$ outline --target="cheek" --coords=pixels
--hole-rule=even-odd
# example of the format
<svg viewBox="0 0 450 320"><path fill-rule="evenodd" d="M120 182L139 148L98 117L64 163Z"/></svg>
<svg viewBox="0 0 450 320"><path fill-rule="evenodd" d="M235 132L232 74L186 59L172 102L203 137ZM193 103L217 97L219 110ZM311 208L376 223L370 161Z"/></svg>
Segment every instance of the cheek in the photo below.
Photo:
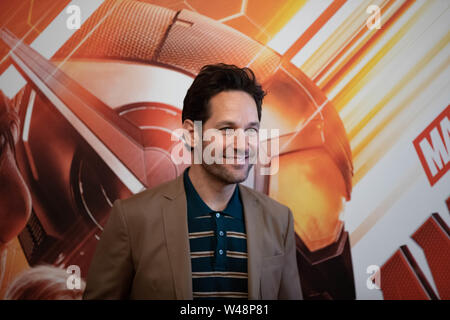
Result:
<svg viewBox="0 0 450 320"><path fill-rule="evenodd" d="M255 150L257 150L259 147L259 142L258 138L251 138L253 139L249 139L249 148Z"/></svg>
<svg viewBox="0 0 450 320"><path fill-rule="evenodd" d="M205 139L202 143L204 152L207 147L209 151L210 149L211 151L211 155L215 156L217 152L221 154L224 153L227 148L232 148L233 146L233 142L231 141L227 144L228 141L226 140L225 136L213 136L209 141Z"/></svg>

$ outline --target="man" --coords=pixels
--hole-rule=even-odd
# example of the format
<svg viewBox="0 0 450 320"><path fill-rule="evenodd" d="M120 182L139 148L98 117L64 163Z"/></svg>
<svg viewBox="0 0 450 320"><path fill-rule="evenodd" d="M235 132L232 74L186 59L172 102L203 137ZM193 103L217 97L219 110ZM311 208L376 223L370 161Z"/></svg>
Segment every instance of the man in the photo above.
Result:
<svg viewBox="0 0 450 320"><path fill-rule="evenodd" d="M293 216L289 208L262 194L239 183L245 181L252 166L249 159L258 152L258 144L249 142L258 133L261 116L261 105L265 93L257 82L253 73L249 68L239 68L233 65L218 64L204 66L189 89L184 100L182 115L185 143L194 151L192 164L177 178L124 200L116 200L111 214L102 234L89 270L84 298L93 299L301 299L302 295L296 259ZM199 162L194 159L200 147L204 150L215 150L210 154L215 160L201 158ZM207 139L195 129L200 120L202 132L219 132L213 139Z"/></svg>

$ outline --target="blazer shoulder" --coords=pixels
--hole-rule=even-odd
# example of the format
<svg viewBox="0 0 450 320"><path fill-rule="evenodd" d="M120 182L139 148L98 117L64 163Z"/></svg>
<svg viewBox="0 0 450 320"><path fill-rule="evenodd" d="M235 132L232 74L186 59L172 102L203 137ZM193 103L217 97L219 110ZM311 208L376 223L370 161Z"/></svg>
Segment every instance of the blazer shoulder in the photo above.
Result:
<svg viewBox="0 0 450 320"><path fill-rule="evenodd" d="M127 198L120 200L122 206L127 212L129 207L133 209L138 207L147 206L151 203L153 205L157 205L157 203L161 202L161 197L165 194L170 190L174 188L177 182L178 178L168 181L162 183L158 185L148 189L146 189L131 196Z"/></svg>

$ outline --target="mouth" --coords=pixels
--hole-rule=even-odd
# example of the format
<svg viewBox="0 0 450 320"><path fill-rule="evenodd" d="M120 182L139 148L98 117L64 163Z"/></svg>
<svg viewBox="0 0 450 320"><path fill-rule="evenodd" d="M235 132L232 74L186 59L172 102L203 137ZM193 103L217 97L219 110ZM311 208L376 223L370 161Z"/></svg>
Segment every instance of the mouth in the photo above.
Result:
<svg viewBox="0 0 450 320"><path fill-rule="evenodd" d="M247 157L223 157L228 160L225 161L230 161L231 158L231 163L227 163L230 165L235 166L233 167L238 167L240 168L246 166L248 163L249 156L245 156Z"/></svg>
<svg viewBox="0 0 450 320"><path fill-rule="evenodd" d="M249 156L244 156L246 157L224 157L222 158L228 159L243 160L245 160L249 158Z"/></svg>

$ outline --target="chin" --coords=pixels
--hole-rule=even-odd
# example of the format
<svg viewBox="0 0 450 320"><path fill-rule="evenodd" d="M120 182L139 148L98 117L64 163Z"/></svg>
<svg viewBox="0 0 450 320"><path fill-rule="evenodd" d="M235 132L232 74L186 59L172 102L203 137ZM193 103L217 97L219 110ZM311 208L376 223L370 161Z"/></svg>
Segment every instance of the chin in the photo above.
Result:
<svg viewBox="0 0 450 320"><path fill-rule="evenodd" d="M246 180L248 176L251 166L247 164L241 167L236 167L230 164L224 164L220 165L214 164L216 165L206 165L205 168L207 171L222 181L229 184L240 183Z"/></svg>

